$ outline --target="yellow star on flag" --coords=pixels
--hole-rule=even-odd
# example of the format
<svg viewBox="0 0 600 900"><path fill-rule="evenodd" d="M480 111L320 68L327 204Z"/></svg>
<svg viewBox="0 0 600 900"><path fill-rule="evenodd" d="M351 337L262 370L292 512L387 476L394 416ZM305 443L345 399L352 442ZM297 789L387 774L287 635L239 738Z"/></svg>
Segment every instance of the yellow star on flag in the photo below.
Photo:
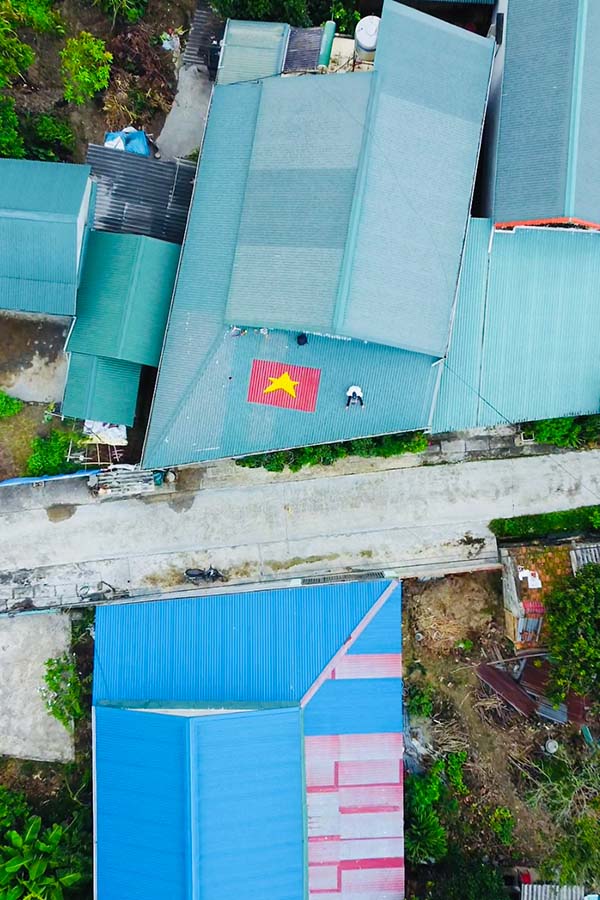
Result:
<svg viewBox="0 0 600 900"><path fill-rule="evenodd" d="M268 376L271 384L264 389L263 393L266 394L281 390L288 394L293 398L296 398L296 393L295 389L299 382L292 380L288 372L287 371L276 377Z"/></svg>

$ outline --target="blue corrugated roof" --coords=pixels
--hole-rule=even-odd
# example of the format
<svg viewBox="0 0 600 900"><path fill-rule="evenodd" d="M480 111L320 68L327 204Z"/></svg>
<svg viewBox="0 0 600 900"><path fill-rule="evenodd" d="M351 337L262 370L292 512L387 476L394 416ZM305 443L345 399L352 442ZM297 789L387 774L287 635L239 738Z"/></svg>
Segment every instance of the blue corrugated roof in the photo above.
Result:
<svg viewBox="0 0 600 900"><path fill-rule="evenodd" d="M99 607L96 619L96 656L94 682L94 702L166 702L243 701L266 702L297 701L301 698L385 588L385 582L367 582L156 602Z"/></svg>
<svg viewBox="0 0 600 900"><path fill-rule="evenodd" d="M97 900L146 900L171 897L176 900L190 897L191 878L190 861L187 856L190 842L188 740L188 720L174 716L161 716L99 707L95 712L96 850Z"/></svg>
<svg viewBox="0 0 600 900"><path fill-rule="evenodd" d="M302 717L298 708L188 718L182 716L99 707L95 713L95 773L96 786L97 900L193 900L196 896L213 900L228 897L250 900L263 895L264 885L269 884L269 896L284 900L300 900L304 895Z"/></svg>
<svg viewBox="0 0 600 900"><path fill-rule="evenodd" d="M401 626L402 614L402 595L401 584L396 589L378 613L354 642L347 652L351 655L362 654L390 654L402 652L402 630Z"/></svg>
<svg viewBox="0 0 600 900"><path fill-rule="evenodd" d="M333 679L326 681L306 707L304 718L305 735L314 735L367 733L378 734L403 732L403 715L402 711L403 693L402 680L398 678L362 678L360 679ZM401 628L400 619L395 626Z"/></svg>
<svg viewBox="0 0 600 900"><path fill-rule="evenodd" d="M434 432L599 412L600 398L600 374L598 370L596 338L600 328L600 306L597 300L597 288L600 283L600 236L597 232L568 229L517 228L514 232L494 232L489 262L486 232L488 226L482 222L473 233L471 268L460 291L456 324L434 419Z"/></svg>
<svg viewBox="0 0 600 900"><path fill-rule="evenodd" d="M510 0L505 31L505 52L493 218L498 222L527 221L567 217L600 223L600 192L597 175L597 149L600 132L597 113L600 87L596 61L600 47L600 9L597 3L586 0Z"/></svg>
<svg viewBox="0 0 600 900"><path fill-rule="evenodd" d="M89 166L6 159L0 159L0 308L18 311L67 316L74 315L78 275L78 246L79 240L77 218L83 203L90 170Z"/></svg>
<svg viewBox="0 0 600 900"><path fill-rule="evenodd" d="M287 24L268 22L242 21L229 19L227 24L222 43L216 80L218 84L230 84L259 79L281 74L283 67L291 27Z"/></svg>

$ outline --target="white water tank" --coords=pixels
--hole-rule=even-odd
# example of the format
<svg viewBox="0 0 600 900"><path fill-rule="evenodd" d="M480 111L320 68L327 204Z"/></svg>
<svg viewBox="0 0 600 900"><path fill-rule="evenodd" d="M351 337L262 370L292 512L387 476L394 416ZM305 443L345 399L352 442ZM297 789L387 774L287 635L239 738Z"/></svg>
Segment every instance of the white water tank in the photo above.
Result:
<svg viewBox="0 0 600 900"><path fill-rule="evenodd" d="M378 16L371 15L361 19L357 24L355 31L355 52L357 57L365 61L373 61L375 56L380 20Z"/></svg>

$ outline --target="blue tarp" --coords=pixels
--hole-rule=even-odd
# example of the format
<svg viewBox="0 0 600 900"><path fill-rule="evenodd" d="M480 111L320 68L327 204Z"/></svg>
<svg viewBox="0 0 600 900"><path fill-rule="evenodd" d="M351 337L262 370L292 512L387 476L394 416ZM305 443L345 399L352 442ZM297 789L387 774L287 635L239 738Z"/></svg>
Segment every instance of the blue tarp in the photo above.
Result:
<svg viewBox="0 0 600 900"><path fill-rule="evenodd" d="M121 139L124 145L125 152L133 153L138 155L147 156L151 156L151 152L147 137L144 131L123 131L105 133L105 147L109 141L111 146L113 141Z"/></svg>

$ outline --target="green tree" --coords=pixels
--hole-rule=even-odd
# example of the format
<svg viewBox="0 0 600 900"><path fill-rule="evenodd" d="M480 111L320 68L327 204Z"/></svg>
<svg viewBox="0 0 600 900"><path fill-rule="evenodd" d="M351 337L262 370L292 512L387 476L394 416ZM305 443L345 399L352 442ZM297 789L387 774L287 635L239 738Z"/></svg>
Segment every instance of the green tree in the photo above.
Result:
<svg viewBox="0 0 600 900"><path fill-rule="evenodd" d="M19 124L14 105L14 99L0 95L0 157L9 158L23 158L25 154L23 139L19 131Z"/></svg>
<svg viewBox="0 0 600 900"><path fill-rule="evenodd" d="M586 566L551 593L545 602L547 612L546 619L548 630L548 647L552 664L552 696L555 701L563 700L569 691L588 696L595 700L600 700L600 603L600 565L591 564Z"/></svg>
<svg viewBox="0 0 600 900"><path fill-rule="evenodd" d="M61 72L65 88L64 96L67 101L80 105L90 99L98 92L106 88L109 82L112 54L106 50L105 42L92 36L89 32L82 31L77 37L68 39L65 47L61 52Z"/></svg>
<svg viewBox="0 0 600 900"><path fill-rule="evenodd" d="M39 33L49 33L64 34L64 27L59 13L53 9L52 0L0 0L0 18L14 25L27 27Z"/></svg>

